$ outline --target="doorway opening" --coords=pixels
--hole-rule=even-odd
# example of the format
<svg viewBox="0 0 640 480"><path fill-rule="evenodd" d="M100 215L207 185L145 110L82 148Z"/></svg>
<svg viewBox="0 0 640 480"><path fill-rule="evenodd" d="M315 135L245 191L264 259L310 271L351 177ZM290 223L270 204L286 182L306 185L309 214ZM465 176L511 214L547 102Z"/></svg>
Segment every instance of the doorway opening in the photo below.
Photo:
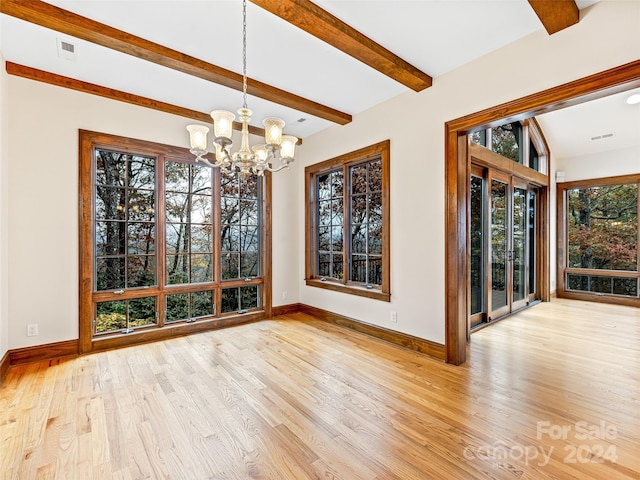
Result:
<svg viewBox="0 0 640 480"><path fill-rule="evenodd" d="M476 131L530 118L543 113L578 104L624 91L640 86L640 59L627 64L540 92L445 123L445 209L446 213L445 236L446 240L445 253L445 341L447 362L458 365L466 361L469 327L470 296L468 287L470 264L470 248L468 234L471 157L468 152L473 148L468 139L468 135ZM539 232L535 237L544 243L538 250L542 258L537 259L543 266L538 273L543 277L536 280L541 301L548 301L550 296L549 225L548 221L539 223ZM548 213L548 203L543 208ZM538 215L543 214L542 210L538 208Z"/></svg>

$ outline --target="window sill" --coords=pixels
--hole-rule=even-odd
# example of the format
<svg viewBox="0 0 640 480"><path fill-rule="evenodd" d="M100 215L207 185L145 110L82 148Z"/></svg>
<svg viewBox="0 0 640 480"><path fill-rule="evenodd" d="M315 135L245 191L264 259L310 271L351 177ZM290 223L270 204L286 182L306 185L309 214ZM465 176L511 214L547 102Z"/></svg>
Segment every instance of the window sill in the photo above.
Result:
<svg viewBox="0 0 640 480"><path fill-rule="evenodd" d="M318 279L306 279L306 285L330 290L369 298L383 301L390 302L391 294L375 289L369 289L353 285L347 285L340 283L329 281L322 281Z"/></svg>

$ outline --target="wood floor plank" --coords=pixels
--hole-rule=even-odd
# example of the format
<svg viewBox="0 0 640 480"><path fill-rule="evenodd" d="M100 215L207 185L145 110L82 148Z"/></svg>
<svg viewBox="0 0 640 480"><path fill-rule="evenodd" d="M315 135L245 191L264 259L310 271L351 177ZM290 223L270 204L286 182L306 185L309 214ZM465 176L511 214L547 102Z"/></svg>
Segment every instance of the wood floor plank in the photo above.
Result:
<svg viewBox="0 0 640 480"><path fill-rule="evenodd" d="M9 480L52 479L68 480L207 479L232 480L257 479L412 480L441 479L621 480L640 479L640 310L634 308L556 299L529 309L473 334L466 365L456 367L299 313L251 324L65 360L12 367L0 390L0 478Z"/></svg>

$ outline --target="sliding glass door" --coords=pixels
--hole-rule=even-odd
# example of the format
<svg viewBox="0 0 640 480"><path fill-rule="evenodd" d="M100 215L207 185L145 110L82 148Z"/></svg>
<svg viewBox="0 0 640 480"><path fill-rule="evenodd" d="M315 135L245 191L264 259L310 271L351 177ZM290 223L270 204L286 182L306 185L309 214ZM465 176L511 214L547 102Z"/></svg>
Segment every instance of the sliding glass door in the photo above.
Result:
<svg viewBox="0 0 640 480"><path fill-rule="evenodd" d="M470 213L469 217L470 271L469 285L470 307L470 328L494 320L526 306L536 298L536 284L538 263L537 188L523 180L508 174L474 166L470 180Z"/></svg>

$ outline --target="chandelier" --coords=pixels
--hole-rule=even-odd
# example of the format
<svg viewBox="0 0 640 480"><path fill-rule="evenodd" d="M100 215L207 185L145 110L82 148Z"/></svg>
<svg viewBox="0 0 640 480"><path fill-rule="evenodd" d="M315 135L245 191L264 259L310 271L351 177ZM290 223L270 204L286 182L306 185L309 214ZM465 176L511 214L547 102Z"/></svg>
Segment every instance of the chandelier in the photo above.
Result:
<svg viewBox="0 0 640 480"><path fill-rule="evenodd" d="M248 126L253 112L247 108L246 11L246 0L243 0L243 107L237 110L242 127L240 149L232 154L230 150L233 145L232 138L233 123L236 117L233 113L223 110L215 110L210 113L213 120L215 156L215 162L211 162L202 156L207 153L207 135L210 129L205 125L193 124L186 127L190 135L190 152L196 156L196 160L203 162L211 166L239 172L243 175L255 175L262 176L265 170L271 172L276 172L288 167L294 160L295 146L299 139L294 136L283 135L282 131L285 124L283 120L273 117L264 118L263 123L265 134L265 144L255 145L250 148ZM279 166L274 166L279 159Z"/></svg>

